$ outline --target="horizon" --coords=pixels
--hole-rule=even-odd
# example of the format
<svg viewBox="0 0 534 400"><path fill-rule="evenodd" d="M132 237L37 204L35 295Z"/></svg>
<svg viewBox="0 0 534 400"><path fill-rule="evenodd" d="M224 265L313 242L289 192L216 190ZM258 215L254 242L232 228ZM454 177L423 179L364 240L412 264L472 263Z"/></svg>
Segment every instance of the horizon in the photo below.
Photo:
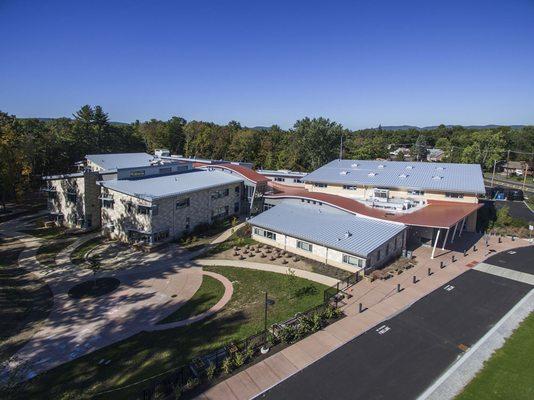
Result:
<svg viewBox="0 0 534 400"><path fill-rule="evenodd" d="M303 117L325 117L353 130L405 125L421 127L444 125L534 125L534 23L534 3L526 0L508 4L477 1L468 4L458 1L435 5L420 1L400 4L391 1L378 4L349 2L330 5L317 2L253 4L247 2L178 4L166 0L149 5L96 1L90 8L62 0L43 3L4 2L0 7L0 32L7 39L4 44L5 61L0 65L0 110L24 118L68 118L84 104L101 105L112 121L167 120L175 114L189 120L208 121L223 125L235 120L248 127L277 125L286 130Z"/></svg>

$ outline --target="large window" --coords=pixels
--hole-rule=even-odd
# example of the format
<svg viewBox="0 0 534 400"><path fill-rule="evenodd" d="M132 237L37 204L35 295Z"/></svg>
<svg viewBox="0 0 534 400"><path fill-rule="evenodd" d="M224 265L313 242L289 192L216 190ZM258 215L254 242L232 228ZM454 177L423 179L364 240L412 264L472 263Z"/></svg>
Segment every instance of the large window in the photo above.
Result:
<svg viewBox="0 0 534 400"><path fill-rule="evenodd" d="M313 245L310 243L298 240L297 243L297 247L303 250L308 252L312 252L313 248Z"/></svg>
<svg viewBox="0 0 534 400"><path fill-rule="evenodd" d="M448 192L444 195L448 198L463 198L464 196L464 194L462 193L454 193Z"/></svg>
<svg viewBox="0 0 534 400"><path fill-rule="evenodd" d="M363 267L363 260L357 257L345 254L343 254L342 261L343 259L343 263L359 267Z"/></svg>
<svg viewBox="0 0 534 400"><path fill-rule="evenodd" d="M278 182L285 182L285 179L282 177L275 177L274 180Z"/></svg>
<svg viewBox="0 0 534 400"><path fill-rule="evenodd" d="M146 215L150 215L154 216L158 214L158 210L157 206L150 206L138 205L137 208L137 213L140 214Z"/></svg>
<svg viewBox="0 0 534 400"><path fill-rule="evenodd" d="M276 233L259 228L254 228L254 234L259 235L257 236L262 236L268 239L272 240L276 240Z"/></svg>
<svg viewBox="0 0 534 400"><path fill-rule="evenodd" d="M386 189L375 189L374 192L374 197L376 198L387 199L389 195L389 191Z"/></svg>
<svg viewBox="0 0 534 400"><path fill-rule="evenodd" d="M66 194L66 198L67 202L74 203L78 202L77 201L77 194L75 190L76 189L68 189Z"/></svg>
<svg viewBox="0 0 534 400"><path fill-rule="evenodd" d="M227 187L226 189L213 191L211 195L212 200L213 199L216 199L228 196L229 194L229 190Z"/></svg>
<svg viewBox="0 0 534 400"><path fill-rule="evenodd" d="M425 194L425 192L421 190L408 190L407 194L408 193L410 195L421 196Z"/></svg>
<svg viewBox="0 0 534 400"><path fill-rule="evenodd" d="M357 186L353 185L343 185L343 189L348 190L357 190Z"/></svg>
<svg viewBox="0 0 534 400"><path fill-rule="evenodd" d="M177 201L176 205L176 209L180 209L185 208L190 206L190 198L184 198L186 199L181 199Z"/></svg>
<svg viewBox="0 0 534 400"><path fill-rule="evenodd" d="M321 183L314 183L314 185L313 183L314 187L325 188L327 187L327 184Z"/></svg>
<svg viewBox="0 0 534 400"><path fill-rule="evenodd" d="M114 207L114 200L112 199L103 199L102 202L102 207L108 209L113 209Z"/></svg>
<svg viewBox="0 0 534 400"><path fill-rule="evenodd" d="M141 177L145 176L145 171L143 170L135 170L130 172L130 177Z"/></svg>

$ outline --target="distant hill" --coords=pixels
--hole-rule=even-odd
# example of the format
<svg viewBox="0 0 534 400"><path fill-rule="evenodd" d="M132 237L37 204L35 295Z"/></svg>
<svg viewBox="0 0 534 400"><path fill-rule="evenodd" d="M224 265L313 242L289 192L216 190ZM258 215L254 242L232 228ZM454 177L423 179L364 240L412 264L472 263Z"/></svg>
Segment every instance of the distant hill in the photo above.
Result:
<svg viewBox="0 0 534 400"><path fill-rule="evenodd" d="M447 127L462 126L467 129L491 129L501 127L507 127L519 129L524 127L528 125L500 125L490 124L488 125L466 125L468 126L460 125L444 125ZM412 129L424 131L425 130L433 130L438 128L440 126L430 126L422 127L407 125L401 125L399 126L381 126L382 130L412 130ZM379 128L374 128L377 129Z"/></svg>

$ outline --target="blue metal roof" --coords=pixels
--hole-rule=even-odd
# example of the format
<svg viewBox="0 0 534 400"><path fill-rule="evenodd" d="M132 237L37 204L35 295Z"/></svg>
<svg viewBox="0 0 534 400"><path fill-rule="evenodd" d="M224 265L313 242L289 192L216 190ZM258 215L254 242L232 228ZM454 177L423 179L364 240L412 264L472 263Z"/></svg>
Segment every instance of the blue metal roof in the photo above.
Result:
<svg viewBox="0 0 534 400"><path fill-rule="evenodd" d="M151 165L152 160L156 159L156 156L145 153L113 153L109 154L93 154L87 155L84 157L105 170L116 170L120 168L138 167Z"/></svg>
<svg viewBox="0 0 534 400"><path fill-rule="evenodd" d="M351 254L366 258L372 251L405 229L405 225L358 216L324 205L316 205L286 201L260 214L249 221L251 225L256 226Z"/></svg>
<svg viewBox="0 0 534 400"><path fill-rule="evenodd" d="M303 180L307 182L348 185L359 185L372 187L409 189L461 193L484 194L485 190L482 172L480 165L474 164L437 163L417 162L380 161L370 160L334 160L307 175Z"/></svg>
<svg viewBox="0 0 534 400"><path fill-rule="evenodd" d="M243 182L243 179L218 171L191 170L191 172L187 172L171 175L160 176L151 178L128 180L124 179L120 180L109 180L99 182L101 186L135 197L150 201L161 198L179 195L229 184Z"/></svg>

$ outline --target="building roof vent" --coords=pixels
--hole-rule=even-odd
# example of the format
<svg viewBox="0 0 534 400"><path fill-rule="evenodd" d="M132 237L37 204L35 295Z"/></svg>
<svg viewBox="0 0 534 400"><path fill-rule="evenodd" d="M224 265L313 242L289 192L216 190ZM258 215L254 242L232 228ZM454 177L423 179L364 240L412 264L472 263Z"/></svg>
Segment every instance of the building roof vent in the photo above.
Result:
<svg viewBox="0 0 534 400"><path fill-rule="evenodd" d="M386 165L380 164L378 166L379 169L383 169L385 166Z"/></svg>
<svg viewBox="0 0 534 400"><path fill-rule="evenodd" d="M414 167L411 165L407 165L409 166L406 166L407 171L408 170L412 170Z"/></svg>
<svg viewBox="0 0 534 400"><path fill-rule="evenodd" d="M367 176L372 177L377 175L377 173L373 172L371 172L367 174L369 175Z"/></svg>
<svg viewBox="0 0 534 400"><path fill-rule="evenodd" d="M359 164L357 163L353 163L352 162L351 167L355 168L359 166Z"/></svg>
<svg viewBox="0 0 534 400"><path fill-rule="evenodd" d="M340 175L347 175L351 172L345 170L343 171L342 172L341 170Z"/></svg>
<svg viewBox="0 0 534 400"><path fill-rule="evenodd" d="M442 180L443 178L443 176L440 176L436 175L431 178L434 180Z"/></svg>
<svg viewBox="0 0 534 400"><path fill-rule="evenodd" d="M445 167L439 166L435 168L435 170L440 171L445 170Z"/></svg>
<svg viewBox="0 0 534 400"><path fill-rule="evenodd" d="M404 174L400 174L398 177L402 179L404 179L408 177L409 175Z"/></svg>
<svg viewBox="0 0 534 400"><path fill-rule="evenodd" d="M352 236L352 233L349 231L347 231L346 233L345 231L344 238L348 238Z"/></svg>

